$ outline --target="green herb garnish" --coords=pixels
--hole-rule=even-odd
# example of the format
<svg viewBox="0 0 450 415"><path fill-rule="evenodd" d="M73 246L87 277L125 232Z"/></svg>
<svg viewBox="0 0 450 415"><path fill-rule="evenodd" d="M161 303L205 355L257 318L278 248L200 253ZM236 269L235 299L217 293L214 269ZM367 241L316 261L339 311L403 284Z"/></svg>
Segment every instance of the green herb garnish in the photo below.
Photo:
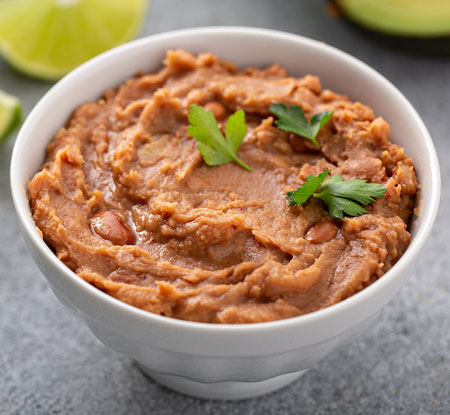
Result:
<svg viewBox="0 0 450 415"><path fill-rule="evenodd" d="M232 161L249 171L252 169L248 166L237 157L237 152L247 132L247 127L245 123L245 114L243 110L239 110L229 117L226 126L226 137L225 139L219 128L216 120L212 112L206 110L202 107L195 105L191 105L189 109L189 114L188 119L191 124L188 128L189 134L198 141L198 148L203 157L206 164L210 166L220 165Z"/></svg>
<svg viewBox="0 0 450 415"><path fill-rule="evenodd" d="M326 169L321 173L317 176L312 174L306 177L306 181L299 187L294 191L287 193L288 206L295 205L301 205L307 201L321 185L330 172L330 170Z"/></svg>
<svg viewBox="0 0 450 415"><path fill-rule="evenodd" d="M344 214L351 216L358 216L369 212L363 206L374 202L376 198L385 196L386 187L376 183L368 183L364 180L359 179L344 181L341 175L335 175L331 177L322 185L325 179L332 171L326 169L317 176L313 175L308 176L305 183L294 191L287 193L288 206L295 205L301 205L307 201L311 196L321 199L327 204L330 216L334 218L342 218Z"/></svg>
<svg viewBox="0 0 450 415"><path fill-rule="evenodd" d="M309 122L305 116L304 112L301 107L292 104L288 109L285 104L279 103L281 104L272 104L269 108L270 112L277 116L279 119L275 121L276 126L283 130L291 132L308 139L314 143L317 147L319 145L316 138L317 135L320 130L330 118L334 111L325 111L314 115Z"/></svg>

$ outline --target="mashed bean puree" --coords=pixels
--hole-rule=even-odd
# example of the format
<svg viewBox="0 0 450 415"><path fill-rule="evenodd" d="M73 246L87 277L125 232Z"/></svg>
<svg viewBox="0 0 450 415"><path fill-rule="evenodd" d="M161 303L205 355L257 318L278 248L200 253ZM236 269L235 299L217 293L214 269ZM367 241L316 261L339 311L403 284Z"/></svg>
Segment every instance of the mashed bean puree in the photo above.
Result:
<svg viewBox="0 0 450 415"><path fill-rule="evenodd" d="M164 67L156 73L138 74L114 90L108 90L100 100L81 105L49 145L45 163L27 186L34 220L45 240L59 258L80 277L117 299L150 312L179 319L213 323L252 323L283 319L307 313L335 304L368 286L390 269L407 248L410 238L407 226L417 190L417 182L412 161L399 146L391 143L389 125L368 107L347 97L322 88L317 77L310 75L294 79L280 65L240 70L208 53L197 56L179 50L168 52ZM318 174L326 168L348 180L358 178L386 186L386 196L367 207L369 214L333 222L323 201L314 198L302 206L287 207L286 193L299 187L309 174ZM233 162L210 168L205 164L194 139L187 132L189 107L192 103L213 111L222 130L230 114L239 109L245 109L248 132L239 150L238 157L251 167L250 173ZM319 150L303 138L276 128L268 107L274 103L294 104L303 108L307 117L330 109L335 113L318 134Z"/></svg>

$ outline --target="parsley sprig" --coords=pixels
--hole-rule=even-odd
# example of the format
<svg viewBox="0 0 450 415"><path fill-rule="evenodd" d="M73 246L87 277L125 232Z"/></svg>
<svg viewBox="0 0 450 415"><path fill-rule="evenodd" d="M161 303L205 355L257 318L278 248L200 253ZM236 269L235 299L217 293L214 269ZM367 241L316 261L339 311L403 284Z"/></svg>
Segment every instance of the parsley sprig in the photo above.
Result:
<svg viewBox="0 0 450 415"><path fill-rule="evenodd" d="M369 212L363 206L374 202L375 198L384 197L386 190L385 186L375 183L368 183L364 180L359 179L344 181L341 175L338 174L330 177L326 182L325 179L332 172L326 169L317 176L313 175L306 176L306 182L294 191L287 193L288 205L302 205L311 197L319 198L327 204L330 216L334 218L342 219L345 214L352 216L358 216Z"/></svg>
<svg viewBox="0 0 450 415"><path fill-rule="evenodd" d="M247 127L245 123L245 111L239 110L229 117L226 125L225 138L219 128L216 120L212 112L206 110L202 107L195 105L191 105L189 109L189 114L188 119L191 124L188 128L188 133L198 141L198 148L203 157L206 164L210 166L217 166L232 161L249 171L252 169L248 166L237 157L237 152L247 132Z"/></svg>
<svg viewBox="0 0 450 415"><path fill-rule="evenodd" d="M334 111L326 111L313 115L309 123L301 107L292 104L288 109L285 104L279 103L279 104L271 104L268 110L279 118L275 122L276 126L281 129L286 131L291 132L308 139L313 142L315 146L319 146L316 137L320 130L330 118Z"/></svg>

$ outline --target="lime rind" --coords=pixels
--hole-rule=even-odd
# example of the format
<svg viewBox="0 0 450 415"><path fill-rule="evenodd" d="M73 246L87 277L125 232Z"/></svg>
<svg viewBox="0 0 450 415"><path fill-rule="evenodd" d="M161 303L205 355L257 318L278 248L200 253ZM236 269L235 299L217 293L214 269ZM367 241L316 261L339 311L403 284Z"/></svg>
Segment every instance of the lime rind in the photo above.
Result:
<svg viewBox="0 0 450 415"><path fill-rule="evenodd" d="M0 143L6 139L16 128L21 122L22 118L22 111L21 106L19 100L15 97L0 91Z"/></svg>
<svg viewBox="0 0 450 415"><path fill-rule="evenodd" d="M143 22L149 2L148 0L128 0L124 2L105 0L2 0L0 4L0 52L7 61L20 72L46 80L57 80L82 63L99 54L132 39L137 33Z"/></svg>

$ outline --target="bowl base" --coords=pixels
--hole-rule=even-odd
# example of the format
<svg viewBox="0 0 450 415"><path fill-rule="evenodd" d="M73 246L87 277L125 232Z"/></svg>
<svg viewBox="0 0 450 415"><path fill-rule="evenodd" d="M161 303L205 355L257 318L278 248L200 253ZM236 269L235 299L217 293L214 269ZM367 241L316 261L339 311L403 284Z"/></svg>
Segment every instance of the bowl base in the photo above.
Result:
<svg viewBox="0 0 450 415"><path fill-rule="evenodd" d="M266 380L258 382L237 382L231 381L227 382L205 383L195 381L179 376L162 374L153 371L138 363L139 368L152 379L164 386L177 392L193 397L210 400L237 400L253 398L276 391L295 381L308 370L282 375Z"/></svg>

